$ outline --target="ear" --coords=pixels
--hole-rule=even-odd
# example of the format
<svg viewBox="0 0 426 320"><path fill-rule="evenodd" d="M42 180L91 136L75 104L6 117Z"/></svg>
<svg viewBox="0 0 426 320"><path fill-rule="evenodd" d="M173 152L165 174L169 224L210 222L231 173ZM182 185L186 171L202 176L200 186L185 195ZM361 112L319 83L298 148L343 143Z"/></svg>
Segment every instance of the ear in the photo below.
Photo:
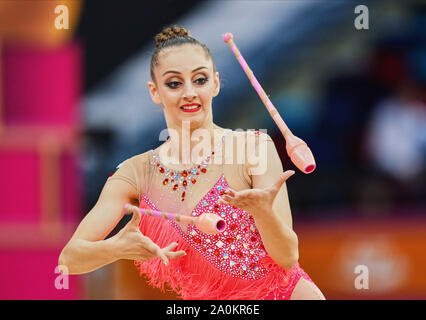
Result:
<svg viewBox="0 0 426 320"><path fill-rule="evenodd" d="M219 94L220 90L220 81L219 74L220 73L216 72L214 78L214 92L213 96L215 97Z"/></svg>
<svg viewBox="0 0 426 320"><path fill-rule="evenodd" d="M148 82L148 86L150 94L152 99L155 104L161 104L161 100L159 96L157 87L152 81Z"/></svg>

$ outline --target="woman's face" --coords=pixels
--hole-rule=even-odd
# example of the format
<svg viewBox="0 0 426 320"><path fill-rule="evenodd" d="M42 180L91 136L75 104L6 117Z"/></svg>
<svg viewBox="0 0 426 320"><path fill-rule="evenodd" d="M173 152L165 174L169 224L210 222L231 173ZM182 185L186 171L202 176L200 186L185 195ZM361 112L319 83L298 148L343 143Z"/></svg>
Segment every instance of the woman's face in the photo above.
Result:
<svg viewBox="0 0 426 320"><path fill-rule="evenodd" d="M214 71L211 59L207 57L203 49L198 45L186 44L181 46L164 49L159 55L158 60L158 65L154 68L155 83L151 82L147 83L154 103L162 104L168 126L181 127L183 121L190 121L190 125L191 129L201 127L207 124L208 121L212 121L212 100L220 91L219 74Z"/></svg>

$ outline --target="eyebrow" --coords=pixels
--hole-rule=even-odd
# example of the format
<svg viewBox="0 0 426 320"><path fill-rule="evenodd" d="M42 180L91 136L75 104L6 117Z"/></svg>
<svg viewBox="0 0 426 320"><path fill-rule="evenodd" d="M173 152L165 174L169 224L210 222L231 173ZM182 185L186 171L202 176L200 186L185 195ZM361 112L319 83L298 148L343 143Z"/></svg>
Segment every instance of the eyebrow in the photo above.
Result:
<svg viewBox="0 0 426 320"><path fill-rule="evenodd" d="M162 76L167 75L165 74L171 73L181 74L181 73L177 71L169 70L170 71L166 71L165 73L164 72ZM207 67L201 66L197 68L193 70L192 69L192 73L201 69L204 69L202 68L208 69Z"/></svg>

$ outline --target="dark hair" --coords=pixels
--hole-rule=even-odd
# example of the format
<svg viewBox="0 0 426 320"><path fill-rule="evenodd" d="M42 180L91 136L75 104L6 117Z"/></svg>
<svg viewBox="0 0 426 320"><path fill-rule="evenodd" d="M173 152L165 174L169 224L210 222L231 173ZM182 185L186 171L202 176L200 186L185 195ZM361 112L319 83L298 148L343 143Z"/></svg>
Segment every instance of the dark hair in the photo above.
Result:
<svg viewBox="0 0 426 320"><path fill-rule="evenodd" d="M182 27L175 25L172 26L163 28L163 30L155 36L156 48L152 55L150 67L151 77L153 80L155 79L153 70L158 63L158 56L161 51L165 48L170 47L175 47L180 46L186 44L191 44L200 46L204 51L208 57L212 60L214 71L216 70L212 57L211 53L207 46L194 38L190 36L189 31Z"/></svg>

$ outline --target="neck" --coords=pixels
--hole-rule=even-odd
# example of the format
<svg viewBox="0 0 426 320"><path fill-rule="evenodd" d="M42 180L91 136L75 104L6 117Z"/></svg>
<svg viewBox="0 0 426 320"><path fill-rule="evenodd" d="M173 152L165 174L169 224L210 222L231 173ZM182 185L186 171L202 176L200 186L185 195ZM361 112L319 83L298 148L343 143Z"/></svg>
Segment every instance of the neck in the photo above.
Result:
<svg viewBox="0 0 426 320"><path fill-rule="evenodd" d="M211 122L201 127L194 128L189 121L184 121L178 126L169 127L169 132L170 138L163 145L161 150L163 154L161 158L169 160L171 163L181 165L188 167L201 163L206 157L210 155L215 146L223 135L225 130Z"/></svg>

